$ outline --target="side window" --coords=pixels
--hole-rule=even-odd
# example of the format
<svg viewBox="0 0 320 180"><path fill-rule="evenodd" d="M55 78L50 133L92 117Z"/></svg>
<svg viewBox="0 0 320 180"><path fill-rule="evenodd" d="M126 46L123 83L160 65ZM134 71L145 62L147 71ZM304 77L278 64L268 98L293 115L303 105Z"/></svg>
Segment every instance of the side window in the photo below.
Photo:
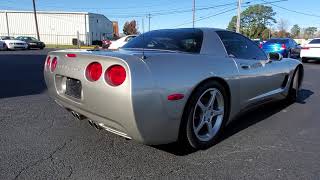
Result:
<svg viewBox="0 0 320 180"><path fill-rule="evenodd" d="M253 42L249 39L239 34L227 31L217 31L217 33L222 41L226 49L229 56L232 56L236 58L242 59L261 60L265 60L268 58L267 57L263 51Z"/></svg>

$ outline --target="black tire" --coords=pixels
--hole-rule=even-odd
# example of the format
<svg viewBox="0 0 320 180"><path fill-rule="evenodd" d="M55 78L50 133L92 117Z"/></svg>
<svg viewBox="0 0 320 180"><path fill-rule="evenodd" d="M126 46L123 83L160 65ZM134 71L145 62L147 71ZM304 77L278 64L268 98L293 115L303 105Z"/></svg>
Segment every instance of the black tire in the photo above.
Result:
<svg viewBox="0 0 320 180"><path fill-rule="evenodd" d="M226 88L220 83L216 81L210 81L198 87L191 96L185 109L182 120L180 128L179 141L183 146L184 148L196 150L201 149L206 149L216 144L224 128L226 121L228 120L230 109L229 101ZM198 100L202 97L203 93L207 92L210 89L215 89L219 91L223 98L224 106L224 112L222 120L220 127L215 134L210 140L206 141L201 141L197 136L194 131L194 121L193 116L196 108Z"/></svg>
<svg viewBox="0 0 320 180"><path fill-rule="evenodd" d="M293 77L291 81L290 86L289 92L287 97L287 101L291 103L293 103L297 101L299 94L300 88L299 75L300 77L300 68L298 67L295 71L293 75Z"/></svg>
<svg viewBox="0 0 320 180"><path fill-rule="evenodd" d="M307 63L308 61L308 59L306 58L301 58L301 59L303 63Z"/></svg>
<svg viewBox="0 0 320 180"><path fill-rule="evenodd" d="M4 45L3 49L4 51L8 51L8 48L6 44L4 43L3 47Z"/></svg>

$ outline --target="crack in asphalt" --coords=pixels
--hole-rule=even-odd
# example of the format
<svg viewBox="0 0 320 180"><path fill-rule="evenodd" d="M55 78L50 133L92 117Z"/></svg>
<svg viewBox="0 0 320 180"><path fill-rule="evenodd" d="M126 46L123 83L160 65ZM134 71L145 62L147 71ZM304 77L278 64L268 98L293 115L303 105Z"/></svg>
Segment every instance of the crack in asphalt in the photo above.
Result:
<svg viewBox="0 0 320 180"><path fill-rule="evenodd" d="M65 148L67 144L67 142L64 142L62 146L57 147L54 151L50 153L48 157L45 157L38 160L33 163L28 165L20 170L18 174L16 175L14 179L17 179L22 173L26 171L30 168L36 165L49 159L51 159L52 162L53 158L53 155L58 152ZM72 141L71 139L68 141Z"/></svg>

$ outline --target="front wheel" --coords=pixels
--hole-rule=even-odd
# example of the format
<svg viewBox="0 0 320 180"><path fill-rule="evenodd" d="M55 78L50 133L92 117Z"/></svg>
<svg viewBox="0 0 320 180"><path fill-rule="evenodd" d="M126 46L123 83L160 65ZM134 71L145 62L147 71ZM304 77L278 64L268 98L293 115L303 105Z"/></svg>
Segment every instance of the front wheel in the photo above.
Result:
<svg viewBox="0 0 320 180"><path fill-rule="evenodd" d="M3 50L7 51L8 49L8 47L4 42L3 46Z"/></svg>
<svg viewBox="0 0 320 180"><path fill-rule="evenodd" d="M214 145L217 141L228 118L229 110L229 102L227 96L225 87L216 81L212 81L205 84L199 87L192 96L188 104L184 113L184 117L182 121L183 125L181 131L181 136L180 140L184 142L188 147L192 147L194 149L205 149Z"/></svg>

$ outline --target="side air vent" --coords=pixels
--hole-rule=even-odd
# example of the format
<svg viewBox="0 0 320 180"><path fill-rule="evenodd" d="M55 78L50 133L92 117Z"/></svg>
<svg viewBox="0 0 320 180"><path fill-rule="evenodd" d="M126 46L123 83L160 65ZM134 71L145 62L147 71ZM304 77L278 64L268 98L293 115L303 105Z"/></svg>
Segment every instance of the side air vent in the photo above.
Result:
<svg viewBox="0 0 320 180"><path fill-rule="evenodd" d="M289 76L290 75L286 75L283 82L281 86L283 88L285 88L288 82Z"/></svg>

